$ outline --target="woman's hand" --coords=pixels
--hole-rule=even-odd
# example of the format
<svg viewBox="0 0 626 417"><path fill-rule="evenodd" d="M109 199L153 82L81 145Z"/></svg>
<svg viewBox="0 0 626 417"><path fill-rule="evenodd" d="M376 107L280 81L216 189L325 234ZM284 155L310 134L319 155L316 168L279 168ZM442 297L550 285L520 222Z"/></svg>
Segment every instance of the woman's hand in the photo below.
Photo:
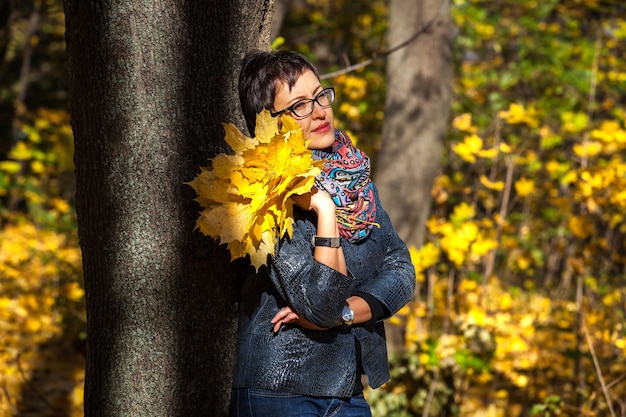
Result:
<svg viewBox="0 0 626 417"><path fill-rule="evenodd" d="M316 235L322 237L340 237L339 232L336 215L336 205L328 193L313 187L309 193L292 197L295 203L302 208L314 211L317 215ZM342 248L316 247L314 253L315 260L332 268L345 275L347 274L347 268Z"/></svg>
<svg viewBox="0 0 626 417"><path fill-rule="evenodd" d="M274 332L278 332L282 324L296 324L301 327L311 330L327 330L327 328L322 328L303 318L291 307L289 306L281 308L271 321L274 325ZM354 323L357 324L366 323L372 319L372 312L369 304L362 298L358 296L351 296L346 301L353 310L355 315L354 318Z"/></svg>
<svg viewBox="0 0 626 417"><path fill-rule="evenodd" d="M327 214L334 216L336 207L329 194L320 190L314 186L309 193L298 195L293 195L292 197L295 203L300 207L306 210L310 210L320 215L320 213Z"/></svg>
<svg viewBox="0 0 626 417"><path fill-rule="evenodd" d="M279 332L280 328L283 323L288 324L295 324L301 327L311 330L326 330L326 328L322 328L303 318L294 310L288 306L279 310L279 311L270 322L274 324L273 328L274 332Z"/></svg>

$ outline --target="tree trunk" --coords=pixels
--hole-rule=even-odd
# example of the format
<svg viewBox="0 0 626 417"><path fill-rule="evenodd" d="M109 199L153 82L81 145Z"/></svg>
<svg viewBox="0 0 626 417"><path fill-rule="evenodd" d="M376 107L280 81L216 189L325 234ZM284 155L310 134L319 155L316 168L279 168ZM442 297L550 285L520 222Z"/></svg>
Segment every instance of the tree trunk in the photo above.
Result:
<svg viewBox="0 0 626 417"><path fill-rule="evenodd" d="M191 180L210 156L227 149L221 122L233 122L243 128L236 87L241 57L248 48L269 46L273 0L215 2L166 0L158 2L64 0L72 121L75 139L76 203L86 286L88 346L85 392L85 416L226 416L236 335L236 272L227 252L193 230L198 211L193 190L184 183Z"/></svg>
<svg viewBox="0 0 626 417"><path fill-rule="evenodd" d="M416 39L397 51L389 55L387 68L388 86L381 149L377 157L375 178L383 203L400 235L409 246L419 247L423 243L424 227L430 211L432 185L440 167L440 157L448 123L452 76L452 48L453 30L448 3L440 0L390 0L389 31L389 43L392 48L410 39L421 30ZM401 326L389 326L388 338L391 349L402 346Z"/></svg>
<svg viewBox="0 0 626 417"><path fill-rule="evenodd" d="M271 38L272 42L278 37L279 37L285 16L286 16L290 6L291 0L274 0L274 11L272 21L272 27Z"/></svg>

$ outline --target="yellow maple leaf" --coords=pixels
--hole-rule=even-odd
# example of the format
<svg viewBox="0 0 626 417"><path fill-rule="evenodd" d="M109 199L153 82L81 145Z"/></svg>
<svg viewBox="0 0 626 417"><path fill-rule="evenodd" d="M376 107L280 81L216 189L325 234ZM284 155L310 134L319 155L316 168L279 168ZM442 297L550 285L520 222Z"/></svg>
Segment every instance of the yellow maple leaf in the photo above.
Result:
<svg viewBox="0 0 626 417"><path fill-rule="evenodd" d="M241 132L232 124L224 124L224 128L226 133L225 140L233 150L237 153L243 152L245 150L254 148L256 143L255 139L247 137Z"/></svg>
<svg viewBox="0 0 626 417"><path fill-rule="evenodd" d="M514 184L517 194L521 197L525 197L531 194L535 191L535 185L534 180L523 177L518 180Z"/></svg>
<svg viewBox="0 0 626 417"><path fill-rule="evenodd" d="M461 131L464 131L472 133L476 133L478 129L472 123L472 117L471 113L464 113L454 118L452 122L453 127Z"/></svg>
<svg viewBox="0 0 626 417"><path fill-rule="evenodd" d="M467 162L472 163L476 162L476 154L482 150L483 141L477 134L473 134L465 137L463 142L452 145L452 150L460 157Z"/></svg>
<svg viewBox="0 0 626 417"><path fill-rule="evenodd" d="M496 240L481 236L471 245L471 251L475 254L481 256L486 254L492 250L497 249L498 243Z"/></svg>
<svg viewBox="0 0 626 417"><path fill-rule="evenodd" d="M576 144L573 146L573 150L576 155L580 157L592 157L596 156L602 152L602 143L590 141L583 144Z"/></svg>
<svg viewBox="0 0 626 417"><path fill-rule="evenodd" d="M511 153L513 151L510 145L509 145L505 143L500 143L498 148L499 152L507 154Z"/></svg>
<svg viewBox="0 0 626 417"><path fill-rule="evenodd" d="M29 148L27 144L20 140L15 146L9 153L9 158L20 161L25 161L31 159L33 156L33 150Z"/></svg>
<svg viewBox="0 0 626 417"><path fill-rule="evenodd" d="M474 218L476 216L476 212L473 206L472 206L466 202L462 202L454 207L453 213L450 217L450 221L457 227L458 227L464 222Z"/></svg>
<svg viewBox="0 0 626 417"><path fill-rule="evenodd" d="M488 149L483 149L477 152L477 155L482 158L488 159L492 159L498 156L499 150L496 148L492 148Z"/></svg>
<svg viewBox="0 0 626 417"><path fill-rule="evenodd" d="M525 108L524 105L516 103L511 103L508 110L503 110L498 113L498 116L503 119L510 124L526 124L531 127L538 127L537 110L532 106Z"/></svg>
<svg viewBox="0 0 626 417"><path fill-rule="evenodd" d="M495 181L495 182L488 179L485 175L481 175L480 177L480 181L482 185L489 189L496 191L501 191L504 189L504 185L505 185L503 181Z"/></svg>
<svg viewBox="0 0 626 417"><path fill-rule="evenodd" d="M271 117L269 111L264 110L257 117L255 138L247 137L231 124L224 124L225 139L235 154L219 154L211 160L208 167L201 167L200 173L188 183L197 193L196 200L203 208L195 225L204 234L226 244L232 259L248 256L252 265L257 269L267 263L268 257L274 254L275 245L279 237L292 235L294 221L292 196L311 191L316 176L320 174L324 161L315 161L299 126L295 120L287 116L281 118L282 127L278 126L278 119Z"/></svg>

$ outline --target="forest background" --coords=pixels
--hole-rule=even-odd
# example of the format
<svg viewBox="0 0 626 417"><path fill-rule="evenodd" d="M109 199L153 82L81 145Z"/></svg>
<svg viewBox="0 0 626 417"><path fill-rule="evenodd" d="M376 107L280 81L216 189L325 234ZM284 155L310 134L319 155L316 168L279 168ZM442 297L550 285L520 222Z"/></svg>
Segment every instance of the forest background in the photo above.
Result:
<svg viewBox="0 0 626 417"><path fill-rule="evenodd" d="M452 116L439 176L432 191L433 202L424 245L411 251L418 272L419 294L393 321L404 327L406 347L392 356L392 380L381 389L367 392L376 416L514 416L519 415L626 416L626 295L625 282L626 136L624 107L626 103L626 8L616 2L593 0L479 2L472 0L453 0L450 10L456 27ZM73 140L68 113L63 8L59 0L37 0L0 6L3 23L0 41L0 256L0 416L23 415L41 416L82 415L85 323L80 254L74 209ZM324 75L386 51L387 9L385 1L291 1L274 44L276 48L297 49L315 59ZM385 59L374 59L370 65L323 80L338 90L337 119L375 160L384 116Z"/></svg>

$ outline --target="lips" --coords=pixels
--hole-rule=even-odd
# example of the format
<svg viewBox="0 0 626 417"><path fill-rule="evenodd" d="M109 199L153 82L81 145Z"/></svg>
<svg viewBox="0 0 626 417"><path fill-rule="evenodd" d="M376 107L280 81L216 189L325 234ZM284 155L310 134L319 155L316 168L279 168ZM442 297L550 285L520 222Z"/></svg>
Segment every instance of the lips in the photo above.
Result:
<svg viewBox="0 0 626 417"><path fill-rule="evenodd" d="M323 123L315 129L314 128L313 132L318 133L324 133L330 130L330 124L327 122L325 122Z"/></svg>

